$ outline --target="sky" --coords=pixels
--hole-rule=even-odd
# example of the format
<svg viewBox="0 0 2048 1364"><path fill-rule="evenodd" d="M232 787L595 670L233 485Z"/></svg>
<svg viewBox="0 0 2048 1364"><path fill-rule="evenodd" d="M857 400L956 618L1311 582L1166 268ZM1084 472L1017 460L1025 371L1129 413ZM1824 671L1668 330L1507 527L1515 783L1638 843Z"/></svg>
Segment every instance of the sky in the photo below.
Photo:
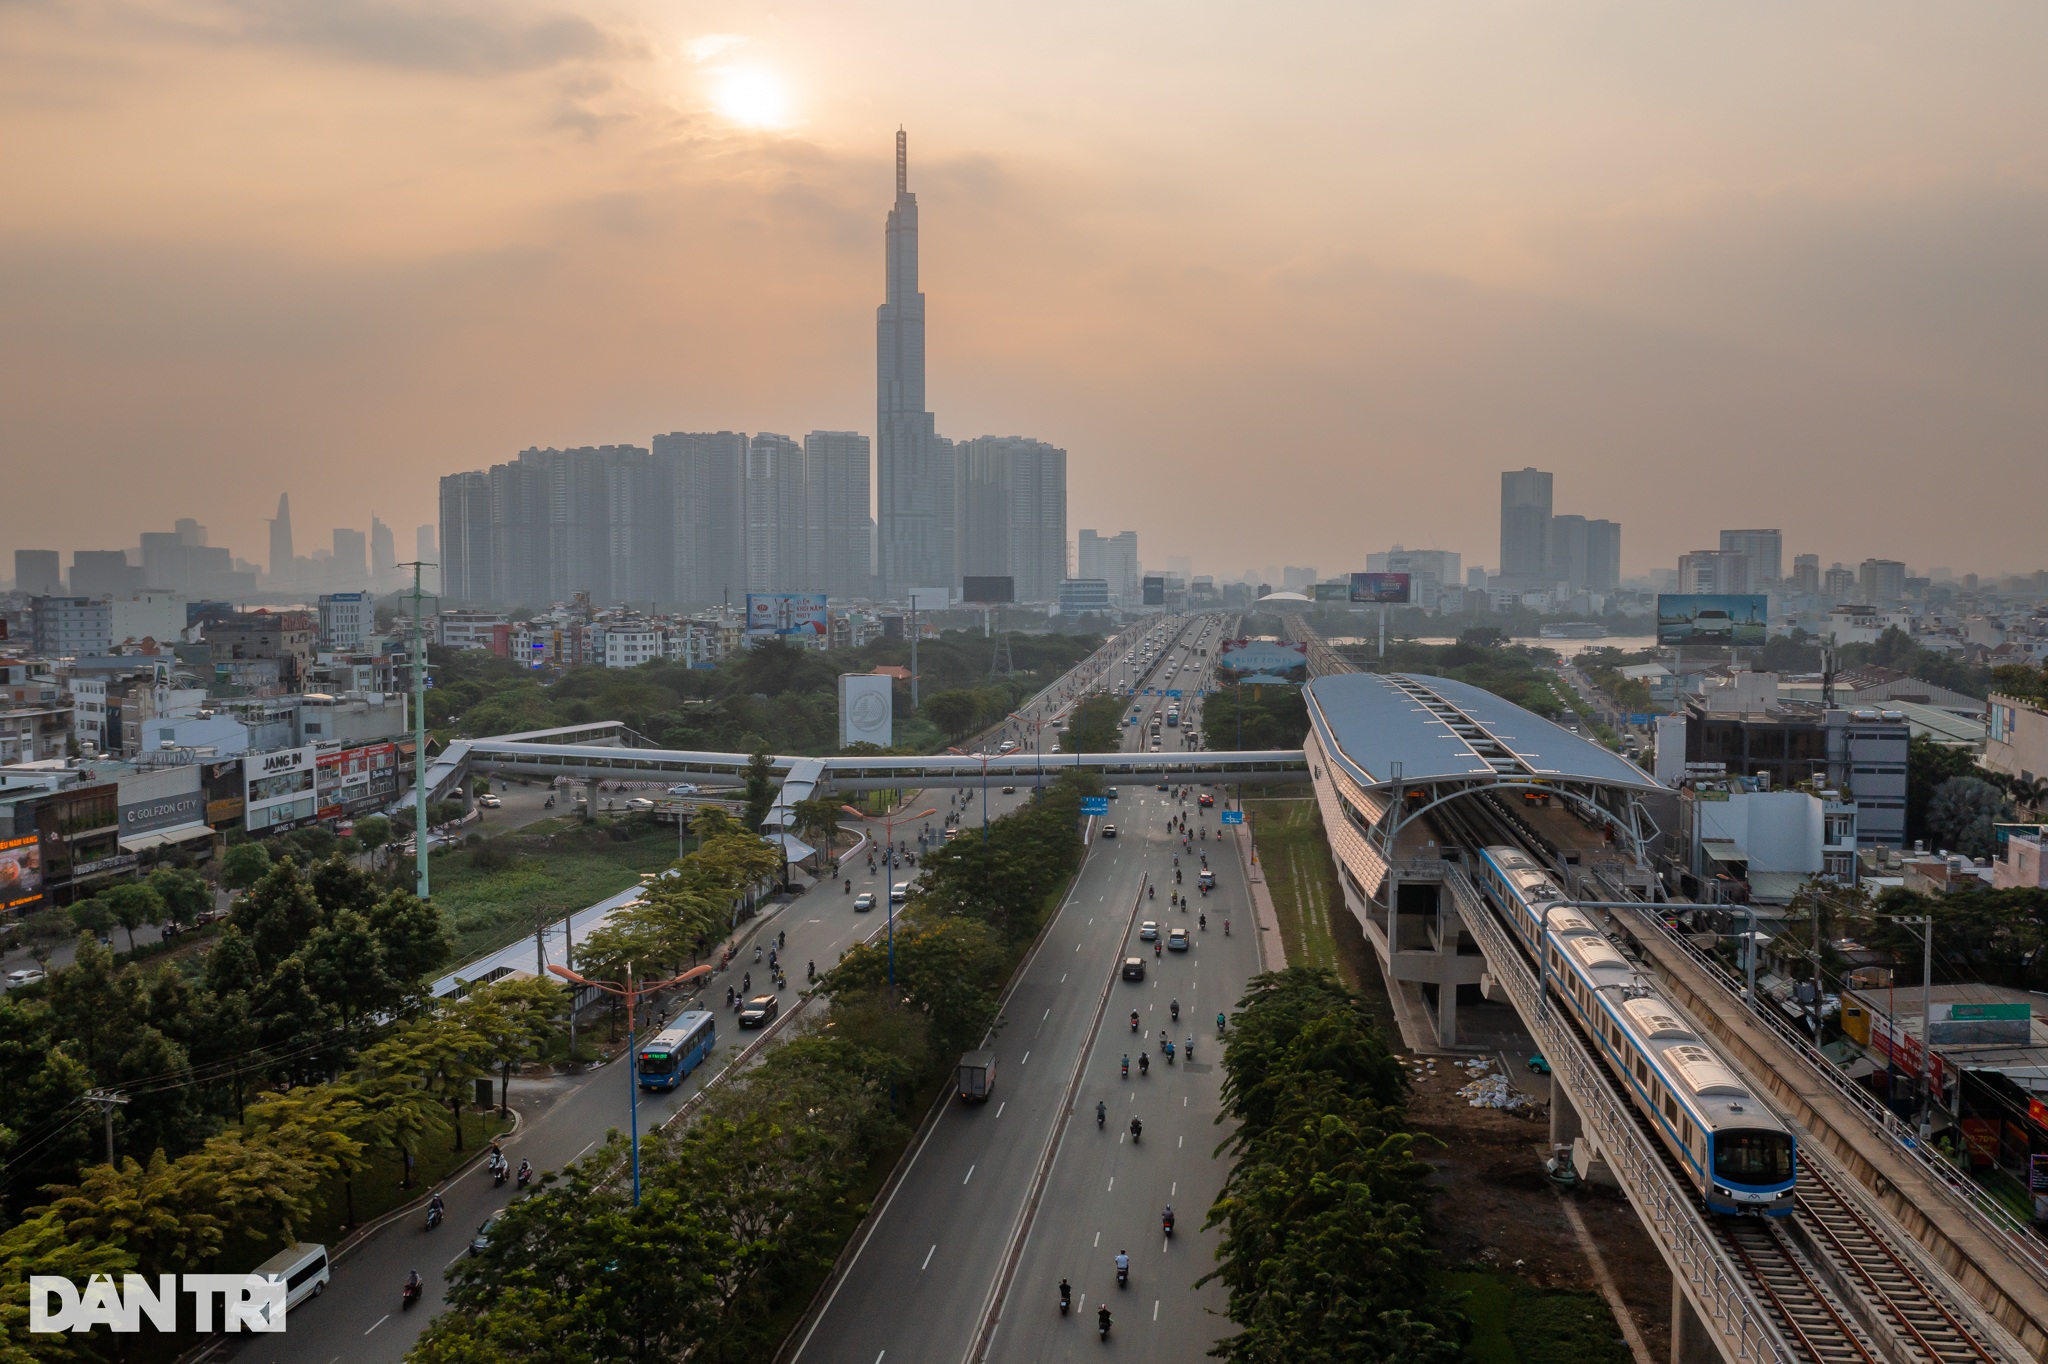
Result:
<svg viewBox="0 0 2048 1364"><path fill-rule="evenodd" d="M266 556L263 520L288 490L302 553L332 526L433 521L436 478L540 446L646 442L657 430L874 430L874 333L896 127L906 127L923 233L931 403L944 435L1029 434L1069 450L1069 529L1136 530L1147 563L1190 554L1204 573L1294 562L1338 573L1396 542L1496 563L1498 471L1531 464L1556 471L1556 509L1622 521L1625 572L1665 567L1725 526L1782 526L1787 552L1984 572L2047 568L2048 116L2048 6L1601 0L1042 0L1029 6L862 0L0 0L0 547L121 548L187 514L250 560Z"/></svg>

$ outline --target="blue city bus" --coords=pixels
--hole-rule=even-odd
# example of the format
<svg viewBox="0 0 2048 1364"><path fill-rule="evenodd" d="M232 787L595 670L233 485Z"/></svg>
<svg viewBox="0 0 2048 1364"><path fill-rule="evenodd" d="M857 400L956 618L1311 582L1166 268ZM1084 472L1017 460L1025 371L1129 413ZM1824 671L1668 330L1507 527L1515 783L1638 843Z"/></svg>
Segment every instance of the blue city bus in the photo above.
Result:
<svg viewBox="0 0 2048 1364"><path fill-rule="evenodd" d="M705 1011L690 1011L682 1014L675 1023L640 1048L637 1055L637 1077L640 1087L651 1089L673 1089L711 1053L716 1041L715 1015Z"/></svg>

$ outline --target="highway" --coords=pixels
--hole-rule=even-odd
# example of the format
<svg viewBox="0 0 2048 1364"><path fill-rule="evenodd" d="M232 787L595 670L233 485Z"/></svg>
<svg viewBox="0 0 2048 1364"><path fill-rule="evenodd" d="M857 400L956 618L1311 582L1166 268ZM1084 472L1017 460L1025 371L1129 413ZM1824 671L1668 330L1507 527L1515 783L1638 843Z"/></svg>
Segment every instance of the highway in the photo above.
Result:
<svg viewBox="0 0 2048 1364"><path fill-rule="evenodd" d="M1198 1359L1226 1326L1221 1287L1192 1287L1213 1264L1214 1237L1199 1228L1227 1168L1217 1157L1220 1072L1214 1015L1233 1007L1259 963L1242 869L1211 837L1180 856L1190 893L1201 853L1210 852L1219 888L1184 915L1167 909L1178 842L1167 835L1167 818L1186 813L1190 831L1217 831L1216 811L1151 788L1126 788L1110 806L1116 838L1095 838L1076 885L1015 984L993 1047L998 1052L997 1091L988 1105L950 1104L915 1150L904 1178L862 1229L853 1256L819 1316L805 1326L795 1357L807 1364L967 1360L980 1349L995 1295L1014 1264L988 1346L991 1357L1024 1360L1098 1349L1093 1311L1107 1299L1114 1315L1111 1346L1159 1359ZM1195 1034L1198 1063L1163 1065L1156 1040L1176 998L1182 1006L1176 1044ZM1146 918L1190 929L1191 951L1160 955L1137 937ZM1128 1015L1136 1011L1153 1066L1141 1076ZM1117 1290L1112 1259L1120 1248L1132 1255L1132 1285ZM1077 1309L1062 1320L1055 1291L1063 1274L1073 1283ZM1143 982L1117 980L1120 961L1131 954L1148 964ZM1179 1224L1171 1245L1160 1231L1160 1213L1171 1201ZM1148 725L1126 729L1126 747L1147 746ZM1049 1148L1052 1160L1041 1198L1030 1198ZM1198 658L1181 676L1192 691L1207 662ZM1092 1121L1099 1100L1111 1119L1099 1132ZM1130 1118L1143 1120L1143 1141L1131 1142ZM1140 900L1149 876L1157 897ZM1241 927L1226 939L1223 918Z"/></svg>
<svg viewBox="0 0 2048 1364"><path fill-rule="evenodd" d="M440 1228L427 1232L422 1211L382 1227L337 1265L327 1291L293 1309L283 1335L226 1337L212 1356L277 1364L396 1364L445 1303L446 1271L464 1256L472 1233L515 1195L512 1183L496 1188L481 1166L472 1167L442 1187L448 1215ZM709 980L703 998L722 1004L725 990L751 972L757 994L766 986L765 966L754 967L751 947L787 933L788 1005L796 1004L808 961L825 972L849 946L883 928L888 875L882 863L869 876L864 858L847 862L855 894L823 885L775 907L743 927L733 966ZM559 1169L627 1125L627 1079L624 1064L617 1060L579 1075L512 1082L510 1099L522 1122L504 1146L512 1163L530 1159L537 1171ZM663 1121L725 1067L756 1034L739 1030L734 1013L719 1010L719 1039L711 1058L674 1092L641 1092L638 1118L643 1132ZM1086 663L1020 714L1030 719L1049 719L1094 670ZM936 806L939 814L896 832L914 848L917 833L927 822L937 834L954 796L936 791L912 802L911 811ZM422 1302L410 1311L400 1311L399 1289L409 1270L418 1269L428 1285ZM965 838L980 822L979 792L963 791L957 796ZM1009 796L990 790L989 815L996 818L1029 798L1029 786ZM857 914L853 901L863 889L877 895L877 910ZM585 1029L605 1026L595 1010L581 1022ZM530 968L530 943L518 963ZM908 879L900 863L896 879Z"/></svg>

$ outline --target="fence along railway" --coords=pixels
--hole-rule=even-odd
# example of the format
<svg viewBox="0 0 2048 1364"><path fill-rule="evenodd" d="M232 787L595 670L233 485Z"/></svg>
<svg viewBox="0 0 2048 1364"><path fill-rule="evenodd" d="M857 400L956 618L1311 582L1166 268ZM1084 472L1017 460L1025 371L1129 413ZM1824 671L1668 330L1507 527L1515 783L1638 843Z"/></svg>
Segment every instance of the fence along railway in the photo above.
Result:
<svg viewBox="0 0 2048 1364"><path fill-rule="evenodd" d="M1492 773L1450 792L1429 783L1444 770L1384 765L1400 742L1367 755L1331 752L1360 730L1333 720L1311 686L1312 735L1304 747L1350 908L1380 957L1392 987L1469 941L1550 1060L1559 1097L1552 1106L1553 1141L1584 1135L1625 1191L1674 1274L1673 1351L1678 1359L1857 1361L2016 1361L2044 1356L2043 1297L2028 1246L1988 1236L1975 1220L1955 1235L1889 1185L1880 1187L1915 1214L1895 1221L1863 1182L1875 1169L1868 1153L1816 1121L1815 1105L1784 1103L1785 1079L1761 1065L1761 1049L1729 1046L1730 1013L1748 1019L1746 1005L1695 979L1663 991L1697 1036L1800 1137L1796 1195L1790 1217L1764 1219L1714 1216L1569 1009L1540 1007L1538 968L1460 863L1491 843L1516 843L1541 860L1497 795L1539 777L1529 759L1549 754L1542 781L1560 786L1575 770L1557 742L1588 743L1522 712L1501 727L1459 712L1432 678L1402 678L1408 712L1445 722ZM1667 933L1660 914L1618 906L1599 919L1611 945L1660 982L1669 982L1664 956L1641 940ZM1318 679L1356 670L1296 621ZM1596 898L1638 902L1648 879L1603 869ZM1624 841L1642 835L1641 817L1621 800L1579 797L1621 825ZM1410 904L1424 885L1436 888L1434 914ZM1940 1215L1958 1211L1951 1196L1930 1189ZM1455 990L1455 972L1438 977L1439 992ZM1418 934L1402 922L1419 918L1435 932ZM1417 704L1417 692L1452 705ZM1974 1206L1952 1222L1983 1218Z"/></svg>

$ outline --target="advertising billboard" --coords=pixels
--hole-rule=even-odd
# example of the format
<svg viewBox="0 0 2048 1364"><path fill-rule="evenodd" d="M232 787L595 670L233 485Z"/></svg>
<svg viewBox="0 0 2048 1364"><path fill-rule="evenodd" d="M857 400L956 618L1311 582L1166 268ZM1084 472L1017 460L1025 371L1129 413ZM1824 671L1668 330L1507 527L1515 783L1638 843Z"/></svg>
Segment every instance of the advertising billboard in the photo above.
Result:
<svg viewBox="0 0 2048 1364"><path fill-rule="evenodd" d="M1377 572L1355 572L1350 575L1350 601L1354 603L1405 604L1410 603L1411 575L1407 573Z"/></svg>
<svg viewBox="0 0 2048 1364"><path fill-rule="evenodd" d="M1148 606L1163 606L1165 602L1166 580L1163 576L1147 576L1142 579L1142 604Z"/></svg>
<svg viewBox="0 0 2048 1364"><path fill-rule="evenodd" d="M747 633L759 636L805 636L823 639L828 635L827 596L823 593L749 593L747 597Z"/></svg>
<svg viewBox="0 0 2048 1364"><path fill-rule="evenodd" d="M1657 599L1657 643L1664 646L1729 647L1762 647L1767 637L1767 597L1763 595L1711 594L1660 594Z"/></svg>
<svg viewBox="0 0 2048 1364"><path fill-rule="evenodd" d="M893 744L893 677L881 674L841 674L838 678L841 722L840 743L841 748L857 743L867 743L886 748Z"/></svg>
<svg viewBox="0 0 2048 1364"><path fill-rule="evenodd" d="M43 884L39 840L35 834L0 840L0 911L13 911L27 908L41 899Z"/></svg>
<svg viewBox="0 0 2048 1364"><path fill-rule="evenodd" d="M970 603L987 604L1013 603L1016 599L1013 576L968 576L963 579L963 600Z"/></svg>
<svg viewBox="0 0 2048 1364"><path fill-rule="evenodd" d="M1312 586L1310 595L1318 602L1347 602L1351 600L1349 583L1317 583Z"/></svg>

